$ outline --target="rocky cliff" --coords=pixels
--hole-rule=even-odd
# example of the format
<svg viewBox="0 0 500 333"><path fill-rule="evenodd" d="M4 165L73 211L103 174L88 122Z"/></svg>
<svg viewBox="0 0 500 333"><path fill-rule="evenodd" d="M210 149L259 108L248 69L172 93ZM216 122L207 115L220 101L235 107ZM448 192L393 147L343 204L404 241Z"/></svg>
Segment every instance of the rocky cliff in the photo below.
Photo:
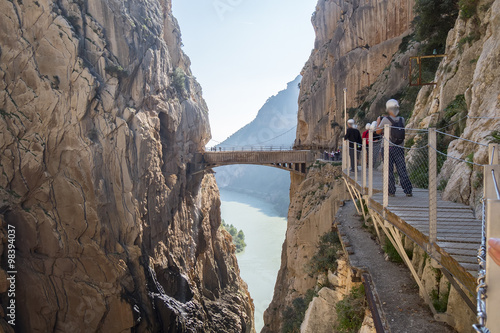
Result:
<svg viewBox="0 0 500 333"><path fill-rule="evenodd" d="M220 230L220 202L214 176L189 175L188 164L193 153L202 150L210 136L207 108L201 94L201 88L191 75L188 57L182 52L179 28L171 12L171 1L127 1L105 0L71 1L30 0L4 1L0 3L0 217L5 236L8 225L15 226L16 314L15 329L19 331L109 332L134 331L194 332L253 332L253 305L239 271L229 235ZM1 270L0 292L7 291L6 274ZM2 297L3 310L12 298L5 293ZM3 245L2 267L5 268L7 244Z"/></svg>
<svg viewBox="0 0 500 333"><path fill-rule="evenodd" d="M339 147L344 124L343 87L347 88L347 101L348 117L356 119L361 126L366 122L371 122L384 112L385 101L390 98L398 98L402 103L402 114L408 119L406 127L415 128L438 127L453 135L480 143L480 145L447 137L441 150L457 159L448 159L441 170L440 181L447 184L443 194L446 199L466 203L477 207L482 191L482 170L457 160L469 160L477 164L485 164L487 160L487 143L499 141L494 136L500 126L498 88L498 51L499 1L451 1L446 6L454 9L455 13L442 12L435 13L434 17L449 15L456 19L442 50L446 56L435 63L436 68L427 72L424 65L424 72L436 85L422 87L409 87L409 56L427 55L426 45L432 43L432 35L416 37L411 24L416 14L414 1L397 2L387 1L320 1L312 20L316 33L316 44L311 57L304 67L299 100L299 111L296 146L300 138L301 143L316 146ZM418 143L419 137L411 138ZM444 10L438 6L434 10ZM443 23L443 28L451 28Z"/></svg>
<svg viewBox="0 0 500 333"><path fill-rule="evenodd" d="M488 164L488 143L495 142L500 143L500 139L493 137L500 129L500 70L498 58L500 51L500 0L493 1L476 1L467 13L461 12L453 28L449 33L446 43L446 56L441 62L435 76L436 86L422 88L418 95L408 127L425 128L429 126L442 127L449 133L481 144L472 143L461 139L452 139L447 148L448 154L455 158L448 158L442 168L440 178L445 180L446 184L443 195L448 200L466 203L479 209L479 201L483 193L482 183L483 173L481 167L463 163L458 160L468 160L477 164ZM463 102L462 110L452 110L457 101Z"/></svg>
<svg viewBox="0 0 500 333"><path fill-rule="evenodd" d="M412 25L415 15L415 1L342 1L328 0L319 1L312 22L316 32L315 47L302 72L303 77L300 94L296 146L300 145L338 148L344 125L343 89L347 88L348 117L355 117L361 124L371 121L384 112L385 101L390 98L401 99L409 128L439 127L448 133L480 144L448 138L442 150L457 159L449 158L441 168L440 179L444 197L448 200L466 203L477 207L482 191L482 169L462 162L456 159L482 164L487 162L487 143L497 141L500 124L500 88L498 59L499 47L500 1L448 1L447 6L455 6L453 20L457 19L443 47L446 56L433 70L430 79L437 85L421 88L409 87L409 57L424 52L431 36L416 40ZM320 234L322 215L312 216L306 224L303 213L297 214L298 201L308 203L308 196L321 190L324 179L315 179L312 173L305 180L292 176L291 190L292 202L289 214L289 226L283 250L282 265L276 286L274 299L266 313L266 333L279 331L281 312L297 295L301 295L315 283L303 270L304 261L311 256L307 249L311 241ZM457 330L466 331L470 326L470 313L455 312ZM449 303L452 312L457 297L455 292ZM433 14L449 18L453 13L439 12ZM408 139L418 142L419 138L409 135Z"/></svg>
<svg viewBox="0 0 500 333"><path fill-rule="evenodd" d="M295 179L301 176L292 175L292 184L300 184L291 190L291 201L288 216L288 221L286 237L282 250L281 267L278 274L273 299L264 315L265 326L261 332L280 332L282 327L283 313L287 307L292 306L293 300L306 294L308 290L317 286L318 278L315 274L309 274L308 267L312 258L316 252L319 239L324 234L331 231L335 215L341 203L345 199L344 186L340 177L340 167L335 167L330 164L321 164L317 163L311 167L306 179Z"/></svg>
<svg viewBox="0 0 500 333"><path fill-rule="evenodd" d="M339 138L344 126L344 108L343 89L347 87L347 108L363 104L360 100L364 98L367 90L390 63L393 55L398 49L403 37L411 32L414 0L403 1L389 0L382 1L370 0L365 1L357 0L349 1L327 0L319 1L312 21L316 34L315 47L302 72L303 77L299 101L298 125L296 145L299 141L303 145L321 146L335 148L339 146ZM397 70L398 77L392 80L396 90L404 79L404 71ZM400 61L409 61L407 57Z"/></svg>

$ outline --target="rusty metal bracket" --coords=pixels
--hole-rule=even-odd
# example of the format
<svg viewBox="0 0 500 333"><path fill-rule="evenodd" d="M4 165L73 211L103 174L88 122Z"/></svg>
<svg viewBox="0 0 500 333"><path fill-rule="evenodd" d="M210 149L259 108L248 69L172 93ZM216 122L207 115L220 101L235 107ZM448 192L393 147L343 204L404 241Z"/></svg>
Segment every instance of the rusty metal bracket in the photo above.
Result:
<svg viewBox="0 0 500 333"><path fill-rule="evenodd" d="M422 82L422 59L439 58L443 58L447 56L446 54L442 54L440 55L416 56L410 57L409 62L409 82L410 86L419 86L436 85L436 82L432 82L426 83ZM412 74L413 70L412 65L413 60L416 60L418 67L418 74L417 83L413 82L412 78Z"/></svg>

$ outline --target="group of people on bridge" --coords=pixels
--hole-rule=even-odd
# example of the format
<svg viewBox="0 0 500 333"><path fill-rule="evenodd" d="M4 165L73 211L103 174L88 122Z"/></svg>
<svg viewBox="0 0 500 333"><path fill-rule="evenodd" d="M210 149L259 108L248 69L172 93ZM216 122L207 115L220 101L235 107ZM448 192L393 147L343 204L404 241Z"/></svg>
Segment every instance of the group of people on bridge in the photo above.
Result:
<svg viewBox="0 0 500 333"><path fill-rule="evenodd" d="M361 136L353 119L348 119L348 127L344 139L349 141L349 151L351 171L358 167L355 163L355 154L359 155L362 145L362 140L366 140L366 147L369 148L369 131L373 129L373 143L375 148L373 156L369 156L369 158L377 159L380 151L383 159L383 145L375 145L376 143L383 142L383 131L386 124L390 126L389 169L389 196L395 196L396 189L395 184L394 168L395 166L400 180L401 185L406 196L411 197L413 188L407 172L403 146L405 135L405 122L404 118L398 116L400 107L397 100L391 99L386 104L387 117L378 117L378 119L372 123L366 124L365 130ZM491 238L488 242L489 247L488 252L496 264L500 265L500 239L495 238Z"/></svg>
<svg viewBox="0 0 500 333"><path fill-rule="evenodd" d="M366 124L365 131L361 135L353 119L349 119L347 123L348 125L344 139L349 142L350 171L353 173L358 166L355 163L355 153L358 158L362 145L362 140L366 140L366 147L369 148L369 131L373 129L373 143L383 142L383 133L385 125L390 125L389 168L389 196L395 196L396 190L394 171L394 166L399 176L400 183L406 196L413 197L413 187L407 172L403 145L405 137L405 121L403 117L398 116L400 108L398 101L394 99L389 99L386 104L386 109L387 115L382 117L378 117L376 122ZM378 157L380 150L383 159L383 147L376 145L377 149L374 149L373 156L368 156L375 161Z"/></svg>
<svg viewBox="0 0 500 333"><path fill-rule="evenodd" d="M327 161L341 161L341 151L339 148L337 151L333 151L329 152L325 150L323 153L323 159Z"/></svg>

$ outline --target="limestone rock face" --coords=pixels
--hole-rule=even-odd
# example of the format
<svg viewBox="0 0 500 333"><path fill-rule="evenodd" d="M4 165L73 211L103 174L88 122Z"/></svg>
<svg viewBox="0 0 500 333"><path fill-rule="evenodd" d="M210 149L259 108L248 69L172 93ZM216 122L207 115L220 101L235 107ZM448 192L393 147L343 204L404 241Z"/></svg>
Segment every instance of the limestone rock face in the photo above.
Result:
<svg viewBox="0 0 500 333"><path fill-rule="evenodd" d="M390 63L393 55L398 49L403 36L409 33L411 22L414 16L413 11L414 1L378 0L359 0L349 1L327 0L319 1L312 22L316 32L315 47L302 72L303 77L299 101L298 125L296 145L300 139L302 145L338 147L339 134L343 133L344 121L344 110L343 89L347 88L347 107L358 105L360 94L371 85ZM396 71L403 77L403 70Z"/></svg>
<svg viewBox="0 0 500 333"><path fill-rule="evenodd" d="M305 180L292 177L291 194L291 202L288 217L288 224L286 236L282 252L281 266L278 275L272 302L264 314L265 326L261 332L281 332L281 317L284 309L292 304L293 299L304 295L306 291L316 286L317 278L309 275L307 268L312 257L316 252L319 239L324 233L331 231L335 215L340 205L341 201L345 199L344 187L339 177L341 173L340 167L335 167L330 164L322 165L317 164L311 168Z"/></svg>
<svg viewBox="0 0 500 333"><path fill-rule="evenodd" d="M412 117L407 126L417 128L434 126L445 116L443 110L459 95L464 95L467 109L466 119L460 119L463 115L458 115L451 119L450 123L465 122L463 132L457 133L462 138L483 144L476 144L461 140L452 140L448 148L448 154L454 158L448 158L442 169L440 177L448 182L443 194L445 199L468 204L479 209L479 201L482 195L482 168L461 162L456 159L466 160L468 155L473 154L472 162L479 164L488 164L488 150L486 146L492 139L491 132L500 130L500 68L498 64L498 55L500 51L500 0L493 1L479 1L475 17L468 20L458 18L454 28L448 34L446 50L447 55L440 64L435 77L436 86L421 89L417 99Z"/></svg>
<svg viewBox="0 0 500 333"><path fill-rule="evenodd" d="M306 311L304 320L301 326L301 333L328 333L332 332L332 327L334 327L337 317L336 312L334 311L336 303L339 301L336 291L325 287L320 290L317 297L314 298Z"/></svg>
<svg viewBox="0 0 500 333"><path fill-rule="evenodd" d="M94 0L82 1L23 0L0 2L0 215L3 222L16 226L17 316L16 328L20 331L119 332L132 330L152 332L253 332L253 305L244 283L240 278L233 246L227 234L220 232L220 200L213 175L189 175L188 164L192 154L203 149L210 136L208 113L199 85L191 75L189 58L181 51L179 26L171 13L171 1Z"/></svg>

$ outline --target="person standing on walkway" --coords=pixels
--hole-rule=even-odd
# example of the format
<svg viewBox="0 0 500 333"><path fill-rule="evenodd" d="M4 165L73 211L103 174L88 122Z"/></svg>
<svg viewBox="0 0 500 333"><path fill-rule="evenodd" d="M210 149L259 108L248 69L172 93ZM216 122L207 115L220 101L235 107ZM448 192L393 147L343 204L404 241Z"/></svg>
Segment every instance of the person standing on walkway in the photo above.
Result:
<svg viewBox="0 0 500 333"><path fill-rule="evenodd" d="M365 130L362 135L362 140L365 140L366 144L366 156L368 156L369 152L369 131L371 127L371 123L367 123L365 127ZM366 163L368 167L368 165L369 159L367 157Z"/></svg>
<svg viewBox="0 0 500 333"><path fill-rule="evenodd" d="M405 122L403 117L398 117L400 107L398 101L394 99L389 99L386 104L386 109L389 115L389 116L377 119L377 134L381 134L383 131L386 124L390 125L389 169L389 187L388 191L390 196L395 196L396 189L395 185L394 168L395 164L399 176L402 187L406 196L411 197L413 188L407 173L403 144L405 137Z"/></svg>
<svg viewBox="0 0 500 333"><path fill-rule="evenodd" d="M348 124L348 128L345 135L344 140L348 140L349 142L349 151L351 168L350 171L354 171L354 167L357 167L354 162L355 160L354 156L355 152L357 154L358 147L357 146L361 144L362 144L362 140L361 135L358 129L355 128L353 119L349 119L347 123Z"/></svg>
<svg viewBox="0 0 500 333"><path fill-rule="evenodd" d="M362 139L365 139L366 141L366 146L370 145L369 144L369 132L371 125L371 123L367 123L365 127L365 130L362 135Z"/></svg>

